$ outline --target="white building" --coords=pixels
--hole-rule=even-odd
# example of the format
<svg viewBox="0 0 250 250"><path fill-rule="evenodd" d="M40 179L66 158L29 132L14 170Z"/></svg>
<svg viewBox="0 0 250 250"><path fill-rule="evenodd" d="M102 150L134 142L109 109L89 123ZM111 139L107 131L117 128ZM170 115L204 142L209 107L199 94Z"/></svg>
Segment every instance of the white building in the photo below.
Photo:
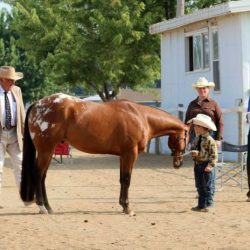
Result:
<svg viewBox="0 0 250 250"><path fill-rule="evenodd" d="M210 91L211 97L219 103L224 113L224 121L225 127L224 136L224 140L234 144L245 144L248 130L248 126L245 121L245 112L242 113L234 111L242 104L246 109L249 94L250 78L250 0L244 0L240 1L233 1L197 11L191 14L154 24L150 26L150 32L152 35L157 34L161 34L161 100L163 109L178 116L178 107L183 106L183 110L185 111L190 101L197 97L197 93L192 89L191 84L195 82L199 77L204 76L210 81L215 82L216 86L214 90ZM163 152L167 150L167 143L163 139L161 146Z"/></svg>

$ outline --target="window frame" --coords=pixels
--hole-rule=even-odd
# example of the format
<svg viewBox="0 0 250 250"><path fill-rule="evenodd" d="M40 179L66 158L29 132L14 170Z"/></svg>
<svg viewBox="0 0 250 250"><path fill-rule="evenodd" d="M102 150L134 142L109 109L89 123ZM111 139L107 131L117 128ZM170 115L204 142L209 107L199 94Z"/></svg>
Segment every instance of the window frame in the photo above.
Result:
<svg viewBox="0 0 250 250"><path fill-rule="evenodd" d="M209 31L208 27L206 28L184 33L185 45L185 70L188 74L188 72L193 72L202 71L210 69L210 48ZM195 42L196 38L200 38L200 40L199 47L195 46ZM195 51L198 47L198 52L200 52L200 55L196 56ZM200 62L196 61L195 62L196 58L201 61Z"/></svg>
<svg viewBox="0 0 250 250"><path fill-rule="evenodd" d="M218 92L221 91L220 76L220 64L219 47L219 36L218 27L219 26L215 25L211 27L211 52L212 56L211 61L212 63L213 77L215 84L215 86L214 91ZM214 39L214 32L216 32L217 33L216 50L215 52ZM215 58L215 53L218 56L216 57Z"/></svg>

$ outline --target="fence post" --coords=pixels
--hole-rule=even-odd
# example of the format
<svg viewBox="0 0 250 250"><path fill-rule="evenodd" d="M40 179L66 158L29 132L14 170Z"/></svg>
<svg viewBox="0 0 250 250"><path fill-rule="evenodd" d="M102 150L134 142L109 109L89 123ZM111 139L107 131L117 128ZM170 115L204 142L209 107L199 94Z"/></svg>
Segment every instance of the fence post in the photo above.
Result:
<svg viewBox="0 0 250 250"><path fill-rule="evenodd" d="M241 98L238 105L239 109L238 114L238 125L239 129L238 142L239 145L243 145L243 141L244 129L243 112L243 101ZM241 162L242 160L242 155L240 152L238 155L238 162Z"/></svg>
<svg viewBox="0 0 250 250"><path fill-rule="evenodd" d="M155 139L155 152L158 156L160 153L160 139L161 138L157 137ZM160 102L156 101L156 107L160 107Z"/></svg>
<svg viewBox="0 0 250 250"><path fill-rule="evenodd" d="M160 139L161 138L157 137L155 139L155 152L158 156L160 153Z"/></svg>
<svg viewBox="0 0 250 250"><path fill-rule="evenodd" d="M185 106L182 104L178 104L178 117L181 121L184 121L184 114L183 110L179 109L179 108L183 108Z"/></svg>

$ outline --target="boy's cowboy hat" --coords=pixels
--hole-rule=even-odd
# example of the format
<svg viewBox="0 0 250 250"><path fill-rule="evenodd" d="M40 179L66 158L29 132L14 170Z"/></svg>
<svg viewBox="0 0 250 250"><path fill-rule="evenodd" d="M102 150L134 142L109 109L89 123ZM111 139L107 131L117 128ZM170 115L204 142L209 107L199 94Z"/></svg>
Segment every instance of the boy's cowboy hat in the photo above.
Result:
<svg viewBox="0 0 250 250"><path fill-rule="evenodd" d="M187 123L193 123L193 124L201 126L209 129L210 130L216 131L217 130L215 125L211 118L211 117L208 116L203 114L199 114L194 118L190 119Z"/></svg>
<svg viewBox="0 0 250 250"><path fill-rule="evenodd" d="M192 87L195 88L201 88L206 87L211 88L215 87L215 83L213 82L208 82L206 78L204 77L200 77L197 81L197 82L192 84Z"/></svg>
<svg viewBox="0 0 250 250"><path fill-rule="evenodd" d="M23 73L19 72L17 72L16 73L15 68L14 68L10 66L1 66L0 69L0 78L15 80L15 81L23 78Z"/></svg>

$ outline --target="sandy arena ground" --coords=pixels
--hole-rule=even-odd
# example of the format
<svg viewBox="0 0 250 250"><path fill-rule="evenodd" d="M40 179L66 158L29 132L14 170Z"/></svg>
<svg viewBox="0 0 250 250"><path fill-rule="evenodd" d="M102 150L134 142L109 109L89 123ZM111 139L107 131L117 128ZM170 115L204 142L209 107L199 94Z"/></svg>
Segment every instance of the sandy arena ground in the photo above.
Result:
<svg viewBox="0 0 250 250"><path fill-rule="evenodd" d="M208 213L194 212L189 209L196 204L192 163L188 156L183 167L178 170L173 169L170 157L162 155L151 155L145 154L140 156L133 171L130 192L130 203L136 214L133 218L121 213L121 208L118 203L119 191L119 157L98 155L89 155L73 150L73 163L66 159L63 164L59 164L54 161L48 172L47 183L48 198L54 211L54 215L39 215L36 205L25 207L20 200L18 194L9 160L7 158L0 203L3 207L0 211L0 249L32 249L41 250L81 249L134 250L147 249L151 250L182 249L218 249L222 250L250 249L250 203L246 203L246 182L243 192L230 181L216 196L216 206Z"/></svg>

